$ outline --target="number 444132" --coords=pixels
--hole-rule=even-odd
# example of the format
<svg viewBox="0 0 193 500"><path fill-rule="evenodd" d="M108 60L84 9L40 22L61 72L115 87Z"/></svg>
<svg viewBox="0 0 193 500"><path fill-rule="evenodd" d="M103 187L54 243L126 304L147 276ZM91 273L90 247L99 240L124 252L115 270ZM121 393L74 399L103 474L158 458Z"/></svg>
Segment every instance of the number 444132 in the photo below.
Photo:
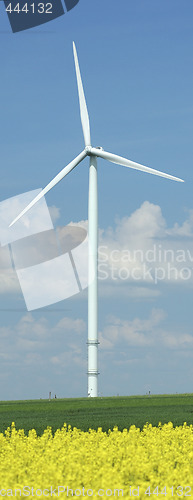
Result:
<svg viewBox="0 0 193 500"><path fill-rule="evenodd" d="M15 12L19 14L21 12L23 12L27 14L29 12L33 14L37 13L41 14L44 13L48 14L52 14L52 3L40 3L36 4L34 3L30 4L26 3L20 8L20 4L18 2L14 7L11 2L10 2L6 8L6 11L10 13Z"/></svg>
<svg viewBox="0 0 193 500"><path fill-rule="evenodd" d="M149 486L144 493L148 496L155 495L157 496L162 495L167 496L167 493L170 492L170 497L173 496L176 498L181 497L191 497L191 487L189 486L184 486L186 487L181 486L173 487L175 486L169 487L169 488L165 486L161 489L158 488L158 486L153 490L151 490L150 486Z"/></svg>

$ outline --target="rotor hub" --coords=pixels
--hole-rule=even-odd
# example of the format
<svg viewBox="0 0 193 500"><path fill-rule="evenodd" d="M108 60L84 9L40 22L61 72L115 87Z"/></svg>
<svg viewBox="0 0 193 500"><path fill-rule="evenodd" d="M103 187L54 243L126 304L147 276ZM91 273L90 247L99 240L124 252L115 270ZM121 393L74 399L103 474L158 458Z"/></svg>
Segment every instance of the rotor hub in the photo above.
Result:
<svg viewBox="0 0 193 500"><path fill-rule="evenodd" d="M86 154L90 156L91 154L92 147L90 146L86 146L85 149Z"/></svg>

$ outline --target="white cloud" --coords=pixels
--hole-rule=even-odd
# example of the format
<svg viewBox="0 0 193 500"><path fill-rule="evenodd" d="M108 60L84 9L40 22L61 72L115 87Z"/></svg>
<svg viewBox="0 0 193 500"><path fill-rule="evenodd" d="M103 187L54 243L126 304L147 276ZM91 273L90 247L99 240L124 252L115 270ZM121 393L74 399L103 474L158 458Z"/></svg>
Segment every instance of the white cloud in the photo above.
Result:
<svg viewBox="0 0 193 500"><path fill-rule="evenodd" d="M65 317L56 324L55 329L57 331L72 331L78 334L81 334L85 329L85 322L81 319L77 319L75 320L71 318L67 317Z"/></svg>
<svg viewBox="0 0 193 500"><path fill-rule="evenodd" d="M188 210L188 218L183 222L181 226L176 222L174 225L174 227L168 230L168 234L176 236L185 237L193 237L193 210Z"/></svg>
<svg viewBox="0 0 193 500"><path fill-rule="evenodd" d="M69 224L70 227L78 227L83 228L87 233L88 231L88 220L80 220L82 221L75 222L71 221Z"/></svg>
<svg viewBox="0 0 193 500"><path fill-rule="evenodd" d="M131 298L134 300L143 299L147 300L150 299L154 299L160 296L161 292L155 286L154 288L146 286L136 286L132 283L126 283L117 280L112 282L104 282L99 279L99 294L100 298L117 298L118 296L125 299ZM81 298L81 295L77 296L77 297Z"/></svg>
<svg viewBox="0 0 193 500"><path fill-rule="evenodd" d="M116 220L116 231L115 229L116 238L123 247L128 245L133 247L133 242L136 246L136 241L140 244L141 240L151 239L157 237L162 238L165 234L166 223L162 214L161 209L159 206L149 202L150 201L145 201L141 206L131 214L131 216Z"/></svg>
<svg viewBox="0 0 193 500"><path fill-rule="evenodd" d="M17 333L20 337L25 337L30 335L30 337L34 336L40 338L47 336L48 332L48 323L46 319L45 318L41 318L37 321L35 321L31 313L27 313L19 320L20 321L16 324L15 329Z"/></svg>
<svg viewBox="0 0 193 500"><path fill-rule="evenodd" d="M77 366L79 366L86 369L87 365L87 361L83 358L82 351L76 347L76 349L72 349L70 354L69 356L69 352L64 352L60 353L57 355L50 358L50 362L57 367L68 366L73 364Z"/></svg>
<svg viewBox="0 0 193 500"><path fill-rule="evenodd" d="M149 202L145 201L131 216L116 220L115 228L110 228L100 233L99 248L99 280L104 283L104 288L111 283L114 288L116 283L127 284L136 284L137 288L143 284L155 291L157 284L161 282L169 284L180 284L193 286L193 211L189 211L187 220L181 226L175 223L173 228L168 228L160 207ZM189 236L188 245L187 242L187 236Z"/></svg>
<svg viewBox="0 0 193 500"><path fill-rule="evenodd" d="M112 351L116 346L121 345L136 347L140 348L141 347L149 346L157 348L157 347L174 348L180 349L181 348L188 349L193 346L193 335L186 333L181 333L177 331L173 332L162 326L162 323L166 317L164 310L153 308L148 319L135 318L131 321L112 316L107 318L106 324L103 329L99 334L99 339L102 350L103 349Z"/></svg>
<svg viewBox="0 0 193 500"><path fill-rule="evenodd" d="M107 324L99 335L99 338L102 348L113 348L115 344L122 341L126 342L126 344L134 346L141 346L150 345L154 343L155 333L155 327L164 319L165 315L163 311L158 309L153 309L150 318L143 320L136 318L132 321L125 320L112 316L107 319Z"/></svg>
<svg viewBox="0 0 193 500"><path fill-rule="evenodd" d="M0 245L0 270L2 271L4 269L10 269L12 267L11 258L11 257L8 246L1 247Z"/></svg>
<svg viewBox="0 0 193 500"><path fill-rule="evenodd" d="M42 360L51 359L52 361L57 358L64 355L64 351L69 359L69 363L73 356L74 362L79 364L78 357L81 352L81 338L80 334L84 334L86 331L86 325L82 319L73 319L68 317L64 317L58 322L50 326L50 322L46 318L42 317L36 320L31 313L25 313L14 327L10 328L0 327L0 348L1 356L5 360L8 352L9 359L16 363L18 359L24 364L35 361Z"/></svg>

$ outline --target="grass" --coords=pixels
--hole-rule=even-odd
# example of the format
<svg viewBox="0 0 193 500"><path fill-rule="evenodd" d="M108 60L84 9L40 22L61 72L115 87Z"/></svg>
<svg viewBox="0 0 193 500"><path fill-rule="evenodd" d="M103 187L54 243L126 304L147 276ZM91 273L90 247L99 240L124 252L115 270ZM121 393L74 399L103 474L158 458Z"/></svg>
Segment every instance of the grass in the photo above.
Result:
<svg viewBox="0 0 193 500"><path fill-rule="evenodd" d="M47 426L51 426L54 432L58 428L62 427L64 422L80 429L86 431L90 428L96 429L101 426L104 432L117 425L120 431L133 425L142 428L147 421L156 427L161 420L161 424L172 421L175 426L182 425L186 421L188 425L193 424L193 394L183 394L181 395L161 395L100 398L65 399L47 400L5 401L0 402L0 432L3 432L14 421L17 429L23 428L27 434L30 429L35 428L38 435L41 435Z"/></svg>

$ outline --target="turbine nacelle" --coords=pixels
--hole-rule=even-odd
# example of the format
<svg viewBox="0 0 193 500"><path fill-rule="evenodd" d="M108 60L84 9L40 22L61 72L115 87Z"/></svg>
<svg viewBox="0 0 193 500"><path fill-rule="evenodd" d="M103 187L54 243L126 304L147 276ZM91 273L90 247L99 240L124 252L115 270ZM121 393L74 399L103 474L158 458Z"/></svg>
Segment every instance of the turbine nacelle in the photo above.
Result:
<svg viewBox="0 0 193 500"><path fill-rule="evenodd" d="M89 156L93 155L95 156L99 156L95 153L97 152L94 153L92 152L98 150L103 151L105 150L101 147L98 147L94 148L91 146L86 146L85 149L86 154Z"/></svg>

